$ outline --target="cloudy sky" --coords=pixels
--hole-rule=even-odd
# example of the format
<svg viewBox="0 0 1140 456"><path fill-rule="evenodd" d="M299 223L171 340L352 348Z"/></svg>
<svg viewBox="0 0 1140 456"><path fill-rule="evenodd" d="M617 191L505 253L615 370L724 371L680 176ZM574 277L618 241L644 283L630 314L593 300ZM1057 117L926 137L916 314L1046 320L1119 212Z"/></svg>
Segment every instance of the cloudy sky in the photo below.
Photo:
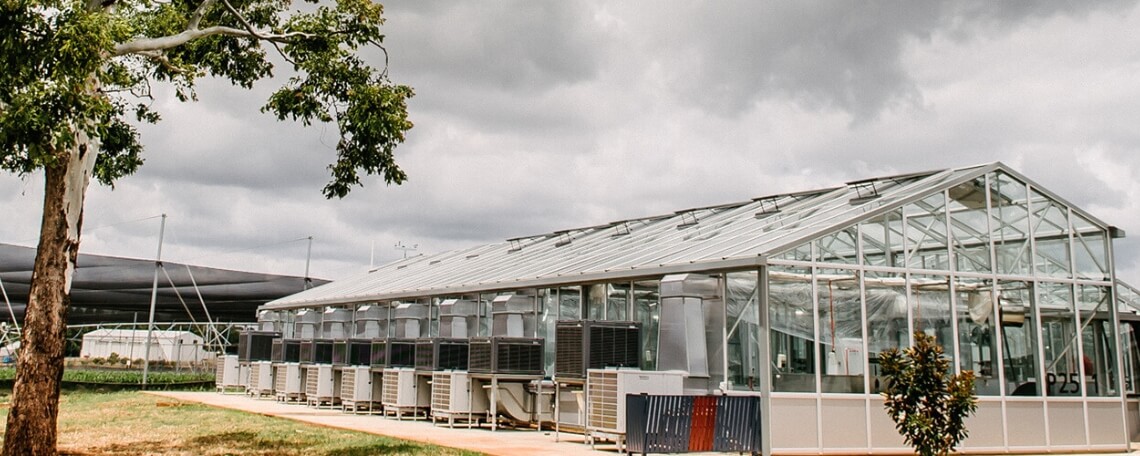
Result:
<svg viewBox="0 0 1140 456"><path fill-rule="evenodd" d="M153 104L166 120L143 131L147 163L136 175L122 179L113 190L94 185L88 200L83 243L86 252L147 258L155 255L160 213L168 216L163 258L204 265L303 275L308 237L313 236L311 275L337 279L401 257L397 243L430 253L517 237L783 192L829 187L860 178L1002 161L1132 236L1116 242L1119 277L1140 286L1140 10L1135 1L949 2L636 2L578 1L426 2L411 0L386 2L390 75L418 92L409 107L415 126L396 157L411 178L405 185L391 188L372 178L345 199L328 201L320 195L337 138L333 129L278 122L257 111L274 86L271 80L248 92L211 80L199 86L199 103L182 104L163 95ZM33 245L38 233L42 177L5 175L0 176L0 242Z"/></svg>

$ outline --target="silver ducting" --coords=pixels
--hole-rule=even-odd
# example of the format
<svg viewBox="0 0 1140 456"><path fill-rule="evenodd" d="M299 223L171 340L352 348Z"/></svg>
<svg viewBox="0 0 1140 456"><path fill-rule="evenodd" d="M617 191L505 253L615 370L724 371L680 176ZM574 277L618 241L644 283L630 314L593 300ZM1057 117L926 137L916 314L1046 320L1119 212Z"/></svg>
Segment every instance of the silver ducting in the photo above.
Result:
<svg viewBox="0 0 1140 456"><path fill-rule="evenodd" d="M427 336L427 326L428 308L424 304L413 302L398 303L393 312L393 317L395 325L395 332L394 337L398 339L414 339Z"/></svg>
<svg viewBox="0 0 1140 456"><path fill-rule="evenodd" d="M502 295L495 298L492 303L492 336L499 337L533 337L535 333L535 300L534 296L516 295Z"/></svg>
<svg viewBox="0 0 1140 456"><path fill-rule="evenodd" d="M321 323L321 338L328 339L342 340L348 337L353 316L353 310L346 308L333 308L331 307L323 312Z"/></svg>
<svg viewBox="0 0 1140 456"><path fill-rule="evenodd" d="M294 327L293 338L303 340L311 340L320 337L320 325L322 316L320 312L306 309L302 309L297 312Z"/></svg>
<svg viewBox="0 0 1140 456"><path fill-rule="evenodd" d="M475 336L478 328L478 303L470 300L447 299L440 302L440 317L439 338L456 338L461 339Z"/></svg>
<svg viewBox="0 0 1140 456"><path fill-rule="evenodd" d="M374 304L367 304L357 308L355 312L353 338L358 339L370 339L383 338L388 336L388 308L386 305Z"/></svg>
<svg viewBox="0 0 1140 456"><path fill-rule="evenodd" d="M665 276L660 283L660 294L661 306L658 347L657 370L678 370L687 372L689 377L708 377L710 372L709 355L706 332L706 314L705 307L716 307L713 303L720 299L718 282L716 278L695 274L678 274Z"/></svg>

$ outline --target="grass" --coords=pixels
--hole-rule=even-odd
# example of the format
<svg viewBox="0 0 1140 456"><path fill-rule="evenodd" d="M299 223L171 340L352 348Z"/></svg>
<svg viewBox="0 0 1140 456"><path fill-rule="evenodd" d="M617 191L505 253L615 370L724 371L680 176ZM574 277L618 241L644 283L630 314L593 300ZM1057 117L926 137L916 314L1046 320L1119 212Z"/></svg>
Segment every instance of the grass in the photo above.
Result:
<svg viewBox="0 0 1140 456"><path fill-rule="evenodd" d="M61 398L61 414L58 422L60 454L77 456L128 455L306 455L340 456L387 455L479 455L477 453L361 433L314 426L289 420L209 407L190 403L183 403L135 392L98 393L80 392L66 392ZM7 417L7 399L5 394L0 415Z"/></svg>
<svg viewBox="0 0 1140 456"><path fill-rule="evenodd" d="M115 384L142 384L142 372L138 370L101 370L65 368L63 374L63 382ZM215 374L211 372L176 372L158 371L148 373L148 383L157 385L202 382L209 382L215 380ZM1 367L0 372L0 380L13 380L15 376L15 367Z"/></svg>

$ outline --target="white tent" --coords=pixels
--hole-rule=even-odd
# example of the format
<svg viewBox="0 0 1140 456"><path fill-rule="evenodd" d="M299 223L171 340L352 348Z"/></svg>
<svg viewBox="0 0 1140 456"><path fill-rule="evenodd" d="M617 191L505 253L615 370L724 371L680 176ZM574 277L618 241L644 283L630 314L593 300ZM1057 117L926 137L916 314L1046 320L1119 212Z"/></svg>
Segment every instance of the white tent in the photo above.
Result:
<svg viewBox="0 0 1140 456"><path fill-rule="evenodd" d="M98 329L84 335L80 355L86 358L109 358L113 352L121 358L132 359L143 359L146 355L147 330ZM183 363L190 363L212 358L213 354L205 350L203 338L187 331L154 330L151 335L150 361L171 361Z"/></svg>

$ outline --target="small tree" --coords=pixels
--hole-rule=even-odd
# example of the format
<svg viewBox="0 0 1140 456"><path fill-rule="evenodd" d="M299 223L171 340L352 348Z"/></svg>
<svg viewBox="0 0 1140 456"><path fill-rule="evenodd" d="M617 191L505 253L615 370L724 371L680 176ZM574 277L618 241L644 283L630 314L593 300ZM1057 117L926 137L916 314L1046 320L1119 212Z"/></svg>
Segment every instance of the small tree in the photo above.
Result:
<svg viewBox="0 0 1140 456"><path fill-rule="evenodd" d="M914 334L915 345L902 351L892 348L879 354L879 363L887 384L883 392L887 412L896 423L896 427L907 443L921 456L939 456L948 454L969 435L964 423L966 417L976 410L976 398L973 393L974 387L974 371L964 371L956 375L950 375L950 361L944 356L942 347L935 341L934 337L919 331Z"/></svg>

